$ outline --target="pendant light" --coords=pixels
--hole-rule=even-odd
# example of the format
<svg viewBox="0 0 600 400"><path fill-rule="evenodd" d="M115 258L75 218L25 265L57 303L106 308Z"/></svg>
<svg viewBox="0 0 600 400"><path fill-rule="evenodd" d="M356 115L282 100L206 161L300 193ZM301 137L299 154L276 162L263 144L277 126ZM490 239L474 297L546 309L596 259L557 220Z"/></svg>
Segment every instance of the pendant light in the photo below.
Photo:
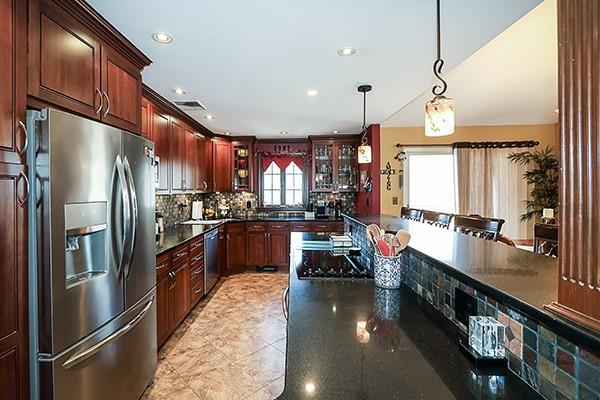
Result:
<svg viewBox="0 0 600 400"><path fill-rule="evenodd" d="M359 92L363 93L363 119L362 132L361 143L358 149L358 164L366 164L371 163L372 159L372 151L371 147L368 143L367 137L366 116L366 93L372 90L372 85L361 85L357 88Z"/></svg>
<svg viewBox="0 0 600 400"><path fill-rule="evenodd" d="M434 98L426 103L425 108L425 136L446 136L454 133L455 122L454 119L454 101L450 98L443 96L447 88L447 84L441 76L444 63L441 54L440 0L436 0L437 6L437 58L433 65L433 72L435 76L441 83L441 85L434 85L432 91Z"/></svg>

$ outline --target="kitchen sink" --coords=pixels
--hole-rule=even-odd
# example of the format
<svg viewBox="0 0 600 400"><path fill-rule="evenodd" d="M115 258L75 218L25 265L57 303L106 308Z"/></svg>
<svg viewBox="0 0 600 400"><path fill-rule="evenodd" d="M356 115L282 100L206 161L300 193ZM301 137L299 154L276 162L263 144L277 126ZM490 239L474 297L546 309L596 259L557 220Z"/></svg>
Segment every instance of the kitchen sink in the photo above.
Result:
<svg viewBox="0 0 600 400"><path fill-rule="evenodd" d="M190 220L183 222L182 223L182 224L191 225L211 225L218 224L225 221L224 219L217 219L213 220Z"/></svg>

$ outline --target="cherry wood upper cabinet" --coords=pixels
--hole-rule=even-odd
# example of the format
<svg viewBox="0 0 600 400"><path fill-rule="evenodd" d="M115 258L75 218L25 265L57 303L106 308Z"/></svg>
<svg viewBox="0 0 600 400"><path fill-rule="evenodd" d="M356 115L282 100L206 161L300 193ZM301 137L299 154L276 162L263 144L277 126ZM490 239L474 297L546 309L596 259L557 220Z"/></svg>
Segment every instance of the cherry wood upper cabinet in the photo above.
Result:
<svg viewBox="0 0 600 400"><path fill-rule="evenodd" d="M159 165L158 168L158 185L156 188L156 194L168 194L170 186L170 151L169 128L169 117L164 115L158 110L152 107L150 111L151 115L151 125L152 139L155 143L155 154L158 158Z"/></svg>
<svg viewBox="0 0 600 400"><path fill-rule="evenodd" d="M133 132L139 131L140 125L141 101L141 74L139 70L118 53L114 50L107 46L102 46L102 83L103 105L102 118L105 122Z"/></svg>
<svg viewBox="0 0 600 400"><path fill-rule="evenodd" d="M206 166L205 174L207 185L206 191L211 192L215 190L214 173L213 164L214 152L213 143L212 139L205 139L205 150L204 154L205 158L205 168Z"/></svg>
<svg viewBox="0 0 600 400"><path fill-rule="evenodd" d="M0 206L3 228L0 234L0 398L9 400L28 399L28 385L27 376L28 354L27 337L28 333L27 318L27 253L26 246L27 234L26 205L27 187L25 172L27 167L21 165L0 163Z"/></svg>
<svg viewBox="0 0 600 400"><path fill-rule="evenodd" d="M208 190L208 182L209 180L207 172L207 161L206 146L207 139L202 136L198 135L195 137L196 155L195 178L195 190L197 191L204 192Z"/></svg>
<svg viewBox="0 0 600 400"><path fill-rule="evenodd" d="M17 0L0 0L0 50L0 162L19 163L25 159L24 148L26 141L25 121L27 74L27 63L26 2Z"/></svg>
<svg viewBox="0 0 600 400"><path fill-rule="evenodd" d="M185 150L184 177L183 190L187 192L194 192L196 185L196 177L195 179L196 171L197 160L196 137L196 133L190 129L186 126L184 129L185 143Z"/></svg>
<svg viewBox="0 0 600 400"><path fill-rule="evenodd" d="M219 192L226 192L231 191L231 142L224 140L213 140L213 179L214 191Z"/></svg>
<svg viewBox="0 0 600 400"><path fill-rule="evenodd" d="M152 117L151 112L152 104L146 99L142 97L141 108L141 113L140 132L141 136L149 140L153 140L151 128L151 119Z"/></svg>
<svg viewBox="0 0 600 400"><path fill-rule="evenodd" d="M169 138L171 146L170 154L171 158L170 162L171 168L171 186L172 192L182 192L184 189L184 181L185 145L185 133L183 124L174 118L170 118L170 127Z"/></svg>
<svg viewBox="0 0 600 400"><path fill-rule="evenodd" d="M59 7L41 0L39 4L39 12L31 11L29 36L30 40L29 63L29 93L43 100L87 116L99 119L102 111L100 106L102 102L100 65L101 61L101 44L93 33ZM32 7L37 4L32 1Z"/></svg>
<svg viewBox="0 0 600 400"><path fill-rule="evenodd" d="M90 117L136 133L140 132L141 94L141 70L151 62L100 15L83 0L29 0L29 65L28 94L42 102L40 106L50 105Z"/></svg>

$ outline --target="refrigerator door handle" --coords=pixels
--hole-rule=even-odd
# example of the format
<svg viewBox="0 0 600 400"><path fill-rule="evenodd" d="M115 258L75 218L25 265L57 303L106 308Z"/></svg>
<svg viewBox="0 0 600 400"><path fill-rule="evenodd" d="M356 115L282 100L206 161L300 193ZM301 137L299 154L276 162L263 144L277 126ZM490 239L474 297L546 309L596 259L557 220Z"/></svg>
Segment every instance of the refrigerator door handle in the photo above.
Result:
<svg viewBox="0 0 600 400"><path fill-rule="evenodd" d="M123 207L123 226L124 224L123 240L120 259L117 271L117 276L120 276L124 268L127 248L130 241L131 229L131 212L130 197L128 193L128 187L126 177L122 160L119 154L117 155L115 164L118 173L118 177L121 188Z"/></svg>
<svg viewBox="0 0 600 400"><path fill-rule="evenodd" d="M137 194L129 161L125 155L123 163L126 180L128 184L128 188L131 202L130 201L131 213L133 220L129 225L130 231L130 240L125 266L126 269L125 276L128 280L131 270L131 261L135 245L135 240L138 221L138 207Z"/></svg>
<svg viewBox="0 0 600 400"><path fill-rule="evenodd" d="M101 350L105 346L118 339L136 326L145 316L154 302L154 296L152 296L142 310L130 321L122 327L113 333L89 348L72 356L62 365L64 369L69 369L90 358Z"/></svg>

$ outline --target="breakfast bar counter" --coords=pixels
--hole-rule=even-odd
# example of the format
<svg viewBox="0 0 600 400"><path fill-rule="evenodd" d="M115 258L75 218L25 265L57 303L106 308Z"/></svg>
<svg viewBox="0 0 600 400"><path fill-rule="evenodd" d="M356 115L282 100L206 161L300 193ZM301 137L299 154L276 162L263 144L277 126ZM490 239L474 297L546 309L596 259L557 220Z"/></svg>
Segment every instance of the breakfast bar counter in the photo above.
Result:
<svg viewBox="0 0 600 400"><path fill-rule="evenodd" d="M292 233L292 249L289 285L289 314L287 344L285 388L279 399L464 399L538 399L539 395L513 374L499 375L482 375L460 352L456 344L456 327L405 286L396 291L376 288L372 279L299 279L294 267L302 262L303 243L326 238L322 235ZM334 256L325 251L320 258L321 268L326 269L329 259L333 264Z"/></svg>

